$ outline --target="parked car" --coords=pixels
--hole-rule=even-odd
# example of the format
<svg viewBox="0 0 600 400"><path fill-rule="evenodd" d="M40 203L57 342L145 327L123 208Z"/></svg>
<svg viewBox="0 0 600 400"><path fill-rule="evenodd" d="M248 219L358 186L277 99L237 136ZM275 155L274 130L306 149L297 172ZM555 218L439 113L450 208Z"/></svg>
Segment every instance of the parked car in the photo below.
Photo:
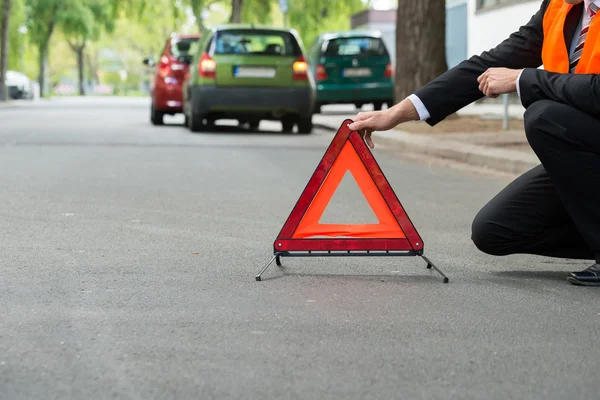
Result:
<svg viewBox="0 0 600 400"><path fill-rule="evenodd" d="M153 58L145 58L143 63L151 67L157 66L154 79L151 85L151 122L155 125L162 125L164 115L174 115L183 112L183 100L182 91L183 81L186 73L192 60L200 35L172 35L167 41L162 54L157 65Z"/></svg>
<svg viewBox="0 0 600 400"><path fill-rule="evenodd" d="M380 110L385 102L389 108L394 104L393 66L388 51L379 34L367 32L352 31L350 32L328 33L320 35L314 42L309 53L310 70L316 82L317 93L316 112L320 112L321 105L330 104L353 104L359 108L366 104L373 104L375 110Z"/></svg>
<svg viewBox="0 0 600 400"><path fill-rule="evenodd" d="M204 130L220 119L236 119L241 124L249 124L251 129L257 129L261 120L272 120L281 121L284 132L292 132L296 124L299 133L306 134L311 133L313 126L312 120L315 97L315 84L313 78L308 72L307 61L301 40L295 31L290 29L279 29L246 25L227 25L212 29L198 48L198 54L184 86L184 110L189 128L195 132Z"/></svg>
<svg viewBox="0 0 600 400"><path fill-rule="evenodd" d="M21 73L16 71L8 70L6 77L6 85L8 90L9 98L14 99L28 99L30 100L34 98L34 83L25 75Z"/></svg>

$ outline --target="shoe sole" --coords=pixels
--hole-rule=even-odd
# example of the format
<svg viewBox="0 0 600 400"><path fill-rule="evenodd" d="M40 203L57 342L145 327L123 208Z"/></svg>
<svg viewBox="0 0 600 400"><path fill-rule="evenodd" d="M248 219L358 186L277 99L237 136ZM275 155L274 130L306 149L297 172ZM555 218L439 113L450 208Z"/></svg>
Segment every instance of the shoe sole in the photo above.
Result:
<svg viewBox="0 0 600 400"><path fill-rule="evenodd" d="M600 282L584 282L576 279L572 277L569 277L567 278L568 282L569 282L575 285L584 286L600 286Z"/></svg>

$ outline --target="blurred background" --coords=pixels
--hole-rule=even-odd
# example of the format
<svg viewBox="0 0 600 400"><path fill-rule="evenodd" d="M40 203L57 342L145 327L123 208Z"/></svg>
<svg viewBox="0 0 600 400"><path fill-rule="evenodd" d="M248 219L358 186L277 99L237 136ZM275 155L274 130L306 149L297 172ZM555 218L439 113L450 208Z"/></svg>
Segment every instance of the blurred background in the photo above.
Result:
<svg viewBox="0 0 600 400"><path fill-rule="evenodd" d="M437 56L440 61L421 66L426 71L422 74L426 80L455 65L469 56L490 48L524 23L523 15L533 15L540 1L484 0L423 0L417 1L371 0L324 1L314 0L287 1L283 0L0 0L0 9L2 32L0 46L4 49L1 66L4 70L10 97L27 99L50 96L95 95L137 96L149 94L153 70L140 62L147 57L159 58L168 37L174 33L185 35L202 32L222 23L237 22L292 28L298 32L305 47L309 47L318 35L328 31L365 30L381 33L395 68L397 54L404 54L411 42L444 41L446 49L445 55L435 50L436 45L423 47L428 53L427 60ZM433 10L442 15L441 23L424 26L418 35L414 29L395 29L422 24L418 9ZM405 67L401 73L396 67L396 85L403 85L399 78L406 79L405 89L397 89L396 95L403 95L424 79L412 77ZM398 42L405 43L404 49L395 47ZM411 5L421 3L419 9Z"/></svg>

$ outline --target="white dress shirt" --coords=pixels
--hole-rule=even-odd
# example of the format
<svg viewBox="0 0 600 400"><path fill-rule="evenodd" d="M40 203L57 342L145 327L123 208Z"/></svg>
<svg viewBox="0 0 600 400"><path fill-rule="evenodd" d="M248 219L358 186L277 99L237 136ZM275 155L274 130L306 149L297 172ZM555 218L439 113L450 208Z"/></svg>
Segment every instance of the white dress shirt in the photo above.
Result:
<svg viewBox="0 0 600 400"><path fill-rule="evenodd" d="M584 0L584 10L575 34L569 51L569 58L570 58L577 44L582 27L588 25L591 18L589 11L589 6L593 3L600 7L600 0ZM412 93L408 98L413 104L419 116L420 120L426 120L430 118L430 114L426 107L419 97ZM520 73L517 79L517 92L520 98L520 90L519 83L521 75Z"/></svg>

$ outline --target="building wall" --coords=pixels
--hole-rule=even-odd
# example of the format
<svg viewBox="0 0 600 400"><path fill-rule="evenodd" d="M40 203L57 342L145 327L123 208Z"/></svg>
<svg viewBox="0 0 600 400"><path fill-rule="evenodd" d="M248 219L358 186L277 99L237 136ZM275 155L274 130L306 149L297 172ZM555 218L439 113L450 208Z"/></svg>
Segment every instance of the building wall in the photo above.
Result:
<svg viewBox="0 0 600 400"><path fill-rule="evenodd" d="M523 0L518 3L510 3L504 6L494 6L487 9L483 8L477 11L477 3L481 0L469 0L468 5L468 56L479 54L494 47L510 36L514 32L518 30L520 26L525 25L539 9L541 4L541 0Z"/></svg>
<svg viewBox="0 0 600 400"><path fill-rule="evenodd" d="M468 8L466 1L447 2L446 13L446 56L449 69L453 67L467 58L468 32L467 15Z"/></svg>

